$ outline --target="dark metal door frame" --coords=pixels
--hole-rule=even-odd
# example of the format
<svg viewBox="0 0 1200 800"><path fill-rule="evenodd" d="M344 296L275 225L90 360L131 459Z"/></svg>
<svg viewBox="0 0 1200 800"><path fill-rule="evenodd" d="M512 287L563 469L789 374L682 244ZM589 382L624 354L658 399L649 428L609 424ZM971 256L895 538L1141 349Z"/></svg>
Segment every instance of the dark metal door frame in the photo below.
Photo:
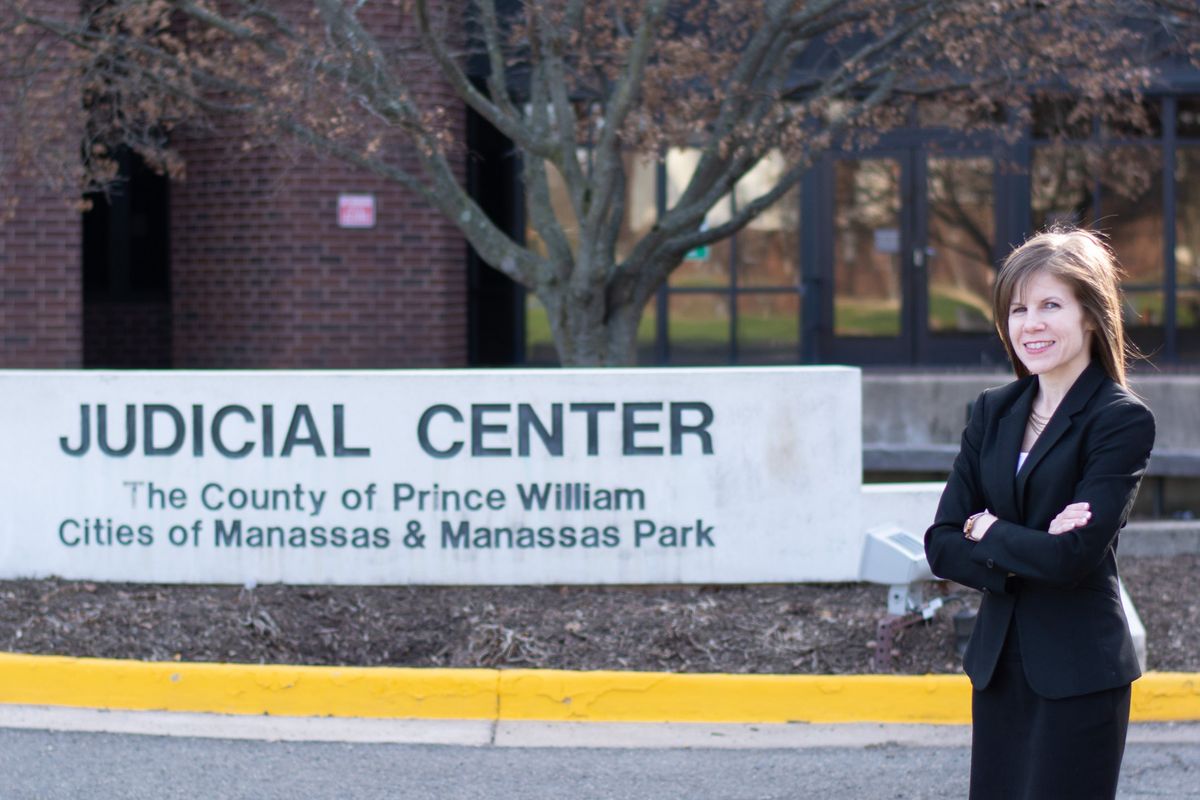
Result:
<svg viewBox="0 0 1200 800"><path fill-rule="evenodd" d="M974 365L1003 363L1003 350L994 334L932 334L928 324L930 300L928 273L929 233L928 157L933 153L946 158L990 157L996 165L992 179L995 235L992 256L994 264L1014 232L1009 230L1010 180L1002 173L995 149L983 146L932 149L927 142L914 142L907 145L825 157L804 184L805 210L801 218L813 220L805 230L806 291L817 296L804 309L817 318L805 326L804 351L808 360L866 365ZM834 332L835 272L834 256L835 162L839 160L891 159L900 165L900 279L901 291L900 334L894 337L839 337Z"/></svg>

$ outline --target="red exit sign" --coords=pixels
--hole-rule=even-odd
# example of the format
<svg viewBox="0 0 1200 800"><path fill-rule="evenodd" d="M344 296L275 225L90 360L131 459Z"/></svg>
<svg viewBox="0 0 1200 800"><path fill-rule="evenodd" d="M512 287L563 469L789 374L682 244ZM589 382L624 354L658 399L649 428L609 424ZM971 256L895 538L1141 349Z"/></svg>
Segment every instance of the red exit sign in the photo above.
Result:
<svg viewBox="0 0 1200 800"><path fill-rule="evenodd" d="M338 194L338 226L342 228L374 228L376 221L376 211L375 198L373 194Z"/></svg>

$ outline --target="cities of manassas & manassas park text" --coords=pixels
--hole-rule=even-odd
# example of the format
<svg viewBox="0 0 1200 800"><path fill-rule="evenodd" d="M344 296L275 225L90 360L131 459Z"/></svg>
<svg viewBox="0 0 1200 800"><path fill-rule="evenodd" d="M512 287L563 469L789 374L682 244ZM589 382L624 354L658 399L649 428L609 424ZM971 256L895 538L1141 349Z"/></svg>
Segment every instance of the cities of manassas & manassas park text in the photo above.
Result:
<svg viewBox="0 0 1200 800"><path fill-rule="evenodd" d="M58 526L58 542L67 547L151 547L163 541L175 547L252 548L335 548L384 549L398 545L414 551L436 546L445 549L514 549L650 547L715 547L714 526L699 519L678 522L636 518L625 531L620 524L555 523L540 525L535 522L491 527L472 524L470 512L500 512L514 507L534 520L540 512L560 518L563 512L646 512L646 491L631 487L595 487L588 483L516 483L511 491L500 487L452 489L433 484L425 489L406 482L392 483L388 509L400 522L400 527L375 524L359 525L323 523L326 514L376 511L380 493L376 483L331 493L336 499L330 507L330 490L297 484L287 489L227 487L218 482L206 482L194 496L182 487L163 487L151 481L123 481L123 487L133 511L185 511L194 504L215 515L168 526L163 532L148 524L129 523L110 517L66 518ZM246 523L238 514L259 512L303 514L304 523L262 525ZM412 513L427 517L430 512L448 515L437 522L432 540Z"/></svg>

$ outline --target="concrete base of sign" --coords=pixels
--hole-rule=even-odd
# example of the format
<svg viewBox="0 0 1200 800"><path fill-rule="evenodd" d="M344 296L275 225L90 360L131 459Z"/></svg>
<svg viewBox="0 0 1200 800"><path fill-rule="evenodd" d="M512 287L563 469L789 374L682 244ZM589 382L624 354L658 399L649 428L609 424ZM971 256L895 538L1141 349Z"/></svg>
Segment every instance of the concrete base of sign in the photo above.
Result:
<svg viewBox="0 0 1200 800"><path fill-rule="evenodd" d="M866 484L862 486L861 514L864 531L883 526L897 527L921 539L932 521L945 484L940 482L919 482L915 483L898 483Z"/></svg>
<svg viewBox="0 0 1200 800"><path fill-rule="evenodd" d="M1135 521L1128 524L1122 533L1120 544L1120 555L1140 557L1170 557L1187 554L1200 554L1200 520L1162 521Z"/></svg>
<svg viewBox="0 0 1200 800"><path fill-rule="evenodd" d="M1128 623L1135 650L1141 668L1145 673L1148 664L1147 657L1146 631L1132 600L1125 587L1123 581L1119 581L1120 597Z"/></svg>

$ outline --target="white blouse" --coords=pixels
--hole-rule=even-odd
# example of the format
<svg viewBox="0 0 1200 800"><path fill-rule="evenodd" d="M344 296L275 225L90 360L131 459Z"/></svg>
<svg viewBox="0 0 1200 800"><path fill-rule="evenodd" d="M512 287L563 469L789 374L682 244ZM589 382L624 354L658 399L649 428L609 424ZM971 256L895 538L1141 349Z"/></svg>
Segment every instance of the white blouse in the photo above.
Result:
<svg viewBox="0 0 1200 800"><path fill-rule="evenodd" d="M1019 454L1016 471L1019 473L1029 454L1028 452L1020 452Z"/></svg>

